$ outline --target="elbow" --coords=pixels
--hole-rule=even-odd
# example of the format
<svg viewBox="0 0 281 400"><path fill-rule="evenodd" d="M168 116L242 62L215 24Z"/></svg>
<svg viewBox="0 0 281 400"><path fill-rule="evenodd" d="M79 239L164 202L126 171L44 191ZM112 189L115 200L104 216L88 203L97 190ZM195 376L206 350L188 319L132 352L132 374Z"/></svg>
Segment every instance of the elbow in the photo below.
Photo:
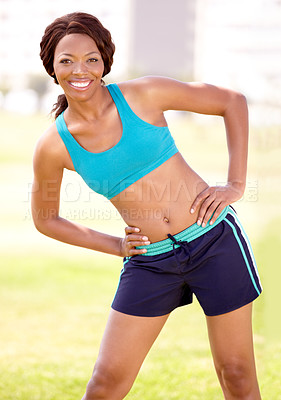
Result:
<svg viewBox="0 0 281 400"><path fill-rule="evenodd" d="M49 236L50 236L50 232L52 231L52 226L55 219L56 221L58 217L55 213L55 215L49 215L49 213L45 216L41 214L43 213L35 213L33 209L32 216L34 225L37 231L44 235Z"/></svg>
<svg viewBox="0 0 281 400"><path fill-rule="evenodd" d="M46 221L40 220L42 219L34 218L33 217L33 222L35 227L37 231L44 235L48 236L47 232L48 230L47 226Z"/></svg>
<svg viewBox="0 0 281 400"><path fill-rule="evenodd" d="M34 225L36 229L36 230L42 234L47 235L46 233L47 229L46 228L46 224L40 220L34 219L33 220Z"/></svg>
<svg viewBox="0 0 281 400"><path fill-rule="evenodd" d="M242 113L245 117L248 113L248 109L247 100L245 95L239 92L234 91L230 91L229 98L224 111L223 115L224 117L231 113L235 112L234 113L238 112L241 116Z"/></svg>
<svg viewBox="0 0 281 400"><path fill-rule="evenodd" d="M246 96L242 93L237 91L233 91L232 93L231 100L232 101L238 104L245 105L247 106L247 100Z"/></svg>
<svg viewBox="0 0 281 400"><path fill-rule="evenodd" d="M247 99L245 95L239 92L237 92L236 95L236 101L243 106L247 108Z"/></svg>

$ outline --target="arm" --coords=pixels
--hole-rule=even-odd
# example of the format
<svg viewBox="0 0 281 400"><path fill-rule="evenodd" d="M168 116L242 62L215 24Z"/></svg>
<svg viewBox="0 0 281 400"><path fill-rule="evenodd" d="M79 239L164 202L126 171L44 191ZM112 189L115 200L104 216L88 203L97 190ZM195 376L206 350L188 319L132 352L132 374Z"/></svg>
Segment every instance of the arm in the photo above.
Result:
<svg viewBox="0 0 281 400"><path fill-rule="evenodd" d="M209 187L197 196L191 207L190 213L193 213L199 209L198 220L198 224L204 225L214 212L211 223L213 223L225 206L241 198L245 189L247 165L248 141L248 116L247 103L245 97L241 94L232 90L201 83L184 83L169 78L153 77L148 77L143 80L138 82L142 96L142 101L152 107L156 107L162 111L169 110L181 110L194 112L204 114L215 115L223 117L225 124L229 157L227 184L223 186Z"/></svg>
<svg viewBox="0 0 281 400"><path fill-rule="evenodd" d="M214 214L210 222L212 224L218 216L224 207L240 199L243 195L246 184L248 145L248 114L247 103L245 97L237 93L233 93L229 100L223 115L226 130L229 159L227 182L226 186L209 187L197 196L191 208L191 212L195 212L200 207L198 218L198 224L205 225L214 212Z"/></svg>
<svg viewBox="0 0 281 400"><path fill-rule="evenodd" d="M70 244L90 249L123 257L146 252L142 250L137 250L133 247L148 244L148 239L138 234L138 228L125 228L126 235L124 239L101 233L65 219L59 216L60 191L63 174L63 157L59 146L54 145L53 141L47 134L39 142L36 148L34 156L34 177L32 193L32 214L34 223L38 231L54 239Z"/></svg>

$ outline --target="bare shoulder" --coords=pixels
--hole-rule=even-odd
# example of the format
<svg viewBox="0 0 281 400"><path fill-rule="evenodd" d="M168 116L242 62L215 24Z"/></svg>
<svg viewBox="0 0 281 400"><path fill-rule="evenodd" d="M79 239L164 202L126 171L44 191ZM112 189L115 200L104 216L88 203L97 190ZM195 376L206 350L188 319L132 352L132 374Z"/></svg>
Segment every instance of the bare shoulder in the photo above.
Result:
<svg viewBox="0 0 281 400"><path fill-rule="evenodd" d="M56 158L57 155L59 155L61 148L61 141L58 134L55 124L54 122L40 137L37 142L35 150L35 156L44 157L44 159L51 159L49 160Z"/></svg>
<svg viewBox="0 0 281 400"><path fill-rule="evenodd" d="M145 104L163 111L170 110L179 110L216 115L223 115L228 105L238 98L244 98L241 94L229 89L201 82L183 82L172 78L157 76L149 76L121 83L120 82L119 86L125 96L138 98Z"/></svg>
<svg viewBox="0 0 281 400"><path fill-rule="evenodd" d="M169 96L169 92L170 92L177 81L173 79L165 77L157 76L146 76L119 83L118 84L120 89L127 100L135 104L141 104L146 107L155 108L163 111L164 110L162 102L163 98L163 95Z"/></svg>
<svg viewBox="0 0 281 400"><path fill-rule="evenodd" d="M178 104L179 97L188 96L194 85L192 84L167 77L161 76L146 76L144 77L120 83L119 86L124 95L130 99L133 98L139 99L142 103L154 108L164 111L171 109L181 109L182 106Z"/></svg>
<svg viewBox="0 0 281 400"><path fill-rule="evenodd" d="M58 133L55 122L41 135L41 136L38 140L35 148L34 157L34 169L38 171L47 168L51 171L60 170L64 168L74 169L69 155L63 142Z"/></svg>
<svg viewBox="0 0 281 400"><path fill-rule="evenodd" d="M148 96L162 89L166 89L176 84L177 80L166 77L158 76L146 76L118 83L118 85L124 94L130 94L134 93L140 96Z"/></svg>

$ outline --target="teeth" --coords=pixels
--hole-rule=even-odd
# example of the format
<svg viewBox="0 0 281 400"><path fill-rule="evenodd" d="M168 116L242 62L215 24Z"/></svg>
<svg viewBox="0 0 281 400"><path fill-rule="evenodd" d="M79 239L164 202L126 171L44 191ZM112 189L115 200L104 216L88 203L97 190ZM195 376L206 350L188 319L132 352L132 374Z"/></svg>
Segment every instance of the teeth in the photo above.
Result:
<svg viewBox="0 0 281 400"><path fill-rule="evenodd" d="M90 81L84 82L80 82L74 81L76 82L70 82L72 86L76 87L81 88L87 87L89 85Z"/></svg>

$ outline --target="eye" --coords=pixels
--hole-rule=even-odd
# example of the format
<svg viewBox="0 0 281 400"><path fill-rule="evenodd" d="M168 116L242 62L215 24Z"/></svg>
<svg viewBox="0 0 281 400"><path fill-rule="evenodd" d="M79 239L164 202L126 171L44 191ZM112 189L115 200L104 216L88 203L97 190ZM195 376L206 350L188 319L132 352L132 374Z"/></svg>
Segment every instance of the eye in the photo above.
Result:
<svg viewBox="0 0 281 400"><path fill-rule="evenodd" d="M63 59L59 62L63 64L67 64L71 63L71 60L67 59Z"/></svg>
<svg viewBox="0 0 281 400"><path fill-rule="evenodd" d="M88 60L88 61L92 63L92 62L96 62L100 61L96 58L93 57Z"/></svg>

